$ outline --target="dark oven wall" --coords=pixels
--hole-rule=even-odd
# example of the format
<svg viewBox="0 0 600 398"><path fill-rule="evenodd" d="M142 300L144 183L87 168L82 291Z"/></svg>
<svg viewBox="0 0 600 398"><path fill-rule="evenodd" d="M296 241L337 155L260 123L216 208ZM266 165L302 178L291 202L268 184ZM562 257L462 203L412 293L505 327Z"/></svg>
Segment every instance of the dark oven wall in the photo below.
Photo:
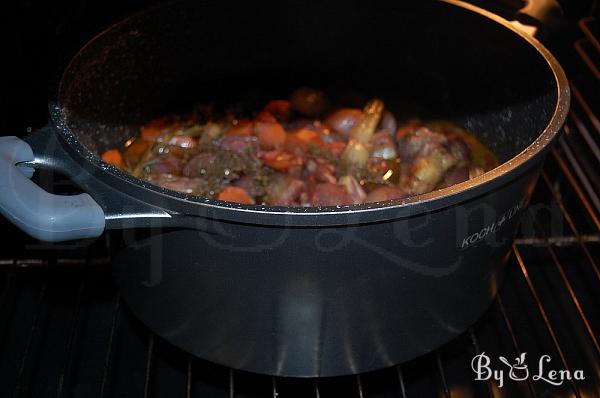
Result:
<svg viewBox="0 0 600 398"><path fill-rule="evenodd" d="M2 50L2 58L5 70L1 79L0 111L3 116L0 120L0 135L24 135L28 128L39 128L47 122L47 101L55 98L59 80L63 69L78 49L97 33L123 17L160 1L154 0L122 0L49 2L38 0L31 1L13 1L4 3L2 13L3 21L0 25L0 43Z"/></svg>
<svg viewBox="0 0 600 398"><path fill-rule="evenodd" d="M0 40L5 70L0 81L0 112L4 117L0 117L0 135L24 135L28 128L42 127L47 121L47 101L55 98L58 84L62 71L76 51L99 31L126 16L150 5L163 2L158 0L124 0L47 2L40 0L4 2L2 12L3 20L0 26ZM508 18L512 17L523 2L519 0L507 0L487 1L474 0L469 1ZM568 18L584 15L589 9L594 0L583 0L575 2L560 1Z"/></svg>

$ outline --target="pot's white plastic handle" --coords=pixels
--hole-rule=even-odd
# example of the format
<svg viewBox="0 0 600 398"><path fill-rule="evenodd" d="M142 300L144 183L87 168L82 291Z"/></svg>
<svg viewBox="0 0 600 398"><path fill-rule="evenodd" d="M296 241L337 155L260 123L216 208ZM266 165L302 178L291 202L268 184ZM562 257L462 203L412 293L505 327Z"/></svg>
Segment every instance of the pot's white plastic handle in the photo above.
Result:
<svg viewBox="0 0 600 398"><path fill-rule="evenodd" d="M0 137L0 211L4 216L29 235L40 240L53 242L95 237L101 235L105 227L105 215L103 209L86 193L75 195L57 195L48 193L30 180L34 169L29 167L19 166L19 162L31 162L35 158L31 147L24 141L14 136Z"/></svg>

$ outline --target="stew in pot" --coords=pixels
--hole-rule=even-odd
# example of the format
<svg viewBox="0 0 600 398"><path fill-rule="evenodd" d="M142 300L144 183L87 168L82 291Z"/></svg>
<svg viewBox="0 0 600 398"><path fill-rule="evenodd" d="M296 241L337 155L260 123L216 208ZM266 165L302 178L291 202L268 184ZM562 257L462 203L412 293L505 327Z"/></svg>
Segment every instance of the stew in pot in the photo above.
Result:
<svg viewBox="0 0 600 398"><path fill-rule="evenodd" d="M103 160L153 184L177 191L239 203L284 206L333 206L399 199L428 192L462 182L484 173L498 165L496 157L473 135L449 121L425 121L414 119L399 122L380 99L372 99L361 108L332 108L327 96L320 91L308 88L299 88L286 100L272 100L250 118L232 110L218 116L208 105L188 114L171 115L152 120L141 127L138 136L127 141L124 147L108 150L102 156Z"/></svg>

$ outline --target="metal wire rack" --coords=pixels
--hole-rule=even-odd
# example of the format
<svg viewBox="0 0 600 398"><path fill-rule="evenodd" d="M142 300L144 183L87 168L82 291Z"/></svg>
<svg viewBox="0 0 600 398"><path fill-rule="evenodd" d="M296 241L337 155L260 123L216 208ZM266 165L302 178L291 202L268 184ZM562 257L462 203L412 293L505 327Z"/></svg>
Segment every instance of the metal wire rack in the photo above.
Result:
<svg viewBox="0 0 600 398"><path fill-rule="evenodd" d="M287 379L252 374L209 363L178 350L154 335L136 320L120 300L110 276L107 242L100 241L89 247L69 247L68 251L37 244L4 225L3 230L15 236L15 243L5 244L0 252L0 397L238 397L361 397L555 397L562 396L591 397L600 396L600 274L598 263L600 256L600 122L598 118L599 91L597 21L589 17L580 22L582 37L573 44L581 67L572 76L573 105L563 136L549 156L513 247L505 281L489 311L465 333L435 352L396 367L354 376L318 379ZM495 380L477 381L471 368L472 357L484 352L494 358L500 355L512 358L525 351L532 361L547 353L552 359L551 368L584 372L585 380L566 380L559 386L530 378L524 381L504 380L502 388Z"/></svg>

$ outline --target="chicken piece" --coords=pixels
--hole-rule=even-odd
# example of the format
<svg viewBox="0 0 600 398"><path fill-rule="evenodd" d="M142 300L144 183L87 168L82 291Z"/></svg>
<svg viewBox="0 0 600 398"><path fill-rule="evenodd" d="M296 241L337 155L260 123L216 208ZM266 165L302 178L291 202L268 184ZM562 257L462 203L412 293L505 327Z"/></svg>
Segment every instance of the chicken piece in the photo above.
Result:
<svg viewBox="0 0 600 398"><path fill-rule="evenodd" d="M408 183L408 188L411 194L420 194L432 191L442 182L447 171L457 164L457 159L446 149L441 147L431 151L428 155L418 157L414 160L410 169L410 175Z"/></svg>
<svg viewBox="0 0 600 398"><path fill-rule="evenodd" d="M435 189L442 181L447 171L456 166L459 160L452 150L448 139L445 135L432 131L426 127L421 127L412 131L408 131L402 135L398 141L398 152L403 162L410 164L408 171L409 174L406 183L406 189L412 194L419 194L429 192Z"/></svg>

